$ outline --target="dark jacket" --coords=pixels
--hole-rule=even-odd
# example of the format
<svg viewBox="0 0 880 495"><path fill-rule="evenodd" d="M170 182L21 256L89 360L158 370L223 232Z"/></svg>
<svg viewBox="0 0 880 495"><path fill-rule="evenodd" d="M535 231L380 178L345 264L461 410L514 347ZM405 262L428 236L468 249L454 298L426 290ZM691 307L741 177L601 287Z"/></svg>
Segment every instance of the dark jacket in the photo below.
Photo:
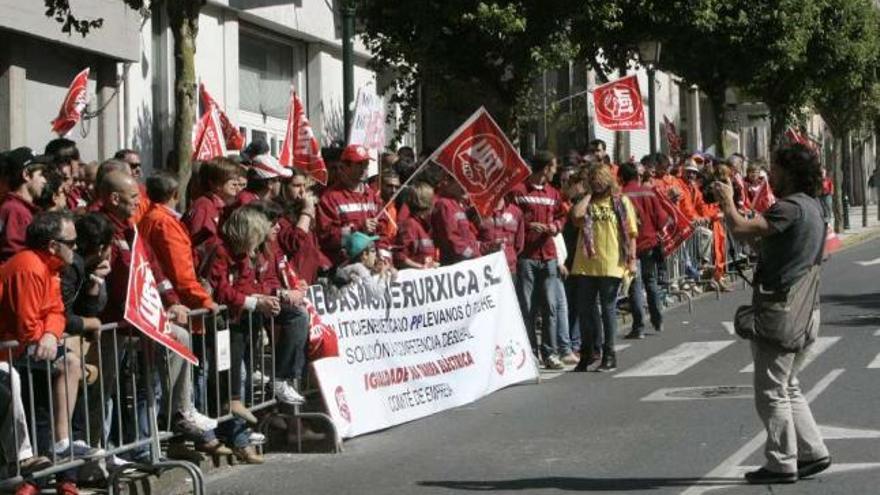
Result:
<svg viewBox="0 0 880 495"><path fill-rule="evenodd" d="M107 301L106 286L102 285L99 295L91 296L87 290L90 274L86 269L82 257L75 253L73 262L61 271L61 290L65 309L66 321L65 332L74 335L82 333L83 329L83 317L97 317L102 312Z"/></svg>

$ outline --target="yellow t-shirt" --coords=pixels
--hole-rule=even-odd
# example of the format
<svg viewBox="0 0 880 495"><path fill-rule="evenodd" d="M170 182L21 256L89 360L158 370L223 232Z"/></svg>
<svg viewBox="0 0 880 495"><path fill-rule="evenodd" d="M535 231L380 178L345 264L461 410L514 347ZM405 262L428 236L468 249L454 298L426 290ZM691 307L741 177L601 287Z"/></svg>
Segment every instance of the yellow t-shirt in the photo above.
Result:
<svg viewBox="0 0 880 495"><path fill-rule="evenodd" d="M572 269L572 275L598 276L624 278L626 260L620 258L620 242L618 228L618 221L613 209L611 196L603 199L591 202L588 209L592 219L593 239L596 255L590 259L586 258L583 247L583 236L579 235L577 241L577 247ZM638 231L636 213L632 204L628 198L623 195L622 200L627 213L627 228L632 239L636 238Z"/></svg>

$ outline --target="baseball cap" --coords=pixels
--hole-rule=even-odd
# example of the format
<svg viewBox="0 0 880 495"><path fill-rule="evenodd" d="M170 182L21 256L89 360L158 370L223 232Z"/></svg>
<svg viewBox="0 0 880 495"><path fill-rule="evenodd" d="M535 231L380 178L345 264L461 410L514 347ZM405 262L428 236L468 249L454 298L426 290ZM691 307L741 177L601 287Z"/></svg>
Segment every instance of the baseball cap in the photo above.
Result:
<svg viewBox="0 0 880 495"><path fill-rule="evenodd" d="M345 162L357 163L371 160L367 148L362 145L355 144L351 144L346 146L342 153L341 160Z"/></svg>
<svg viewBox="0 0 880 495"><path fill-rule="evenodd" d="M250 164L250 169L256 176L256 178L266 180L278 178L287 178L292 176L292 171L285 167L281 166L279 162L270 154L263 154L254 156Z"/></svg>
<svg viewBox="0 0 880 495"><path fill-rule="evenodd" d="M354 259L364 251L373 245L375 241L380 238L377 236L371 236L361 232L356 231L348 234L343 238L342 243L343 249L348 257L350 259Z"/></svg>

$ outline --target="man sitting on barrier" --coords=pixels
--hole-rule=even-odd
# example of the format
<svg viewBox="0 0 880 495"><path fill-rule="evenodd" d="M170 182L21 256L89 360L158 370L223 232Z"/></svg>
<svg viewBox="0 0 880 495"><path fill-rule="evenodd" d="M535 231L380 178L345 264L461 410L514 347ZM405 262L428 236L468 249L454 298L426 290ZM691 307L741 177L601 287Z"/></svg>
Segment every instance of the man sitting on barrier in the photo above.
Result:
<svg viewBox="0 0 880 495"><path fill-rule="evenodd" d="M102 456L103 450L91 448L85 441L71 439L71 421L82 375L80 358L61 342L65 326L65 315L58 273L62 268L72 262L77 236L72 216L64 212L39 213L27 228L25 242L27 248L11 258L0 271L0 283L2 294L0 301L0 321L4 322L4 328L0 332L0 340L18 340L27 350L27 356L19 355L17 366L23 380L31 382L22 386L22 391L35 392L23 403L35 405L36 410L31 411L32 429L38 433L37 444L40 451L51 450L57 460ZM48 390L44 389L47 381L28 375L32 371L38 374L43 370L53 376ZM51 430L55 438L47 438Z"/></svg>

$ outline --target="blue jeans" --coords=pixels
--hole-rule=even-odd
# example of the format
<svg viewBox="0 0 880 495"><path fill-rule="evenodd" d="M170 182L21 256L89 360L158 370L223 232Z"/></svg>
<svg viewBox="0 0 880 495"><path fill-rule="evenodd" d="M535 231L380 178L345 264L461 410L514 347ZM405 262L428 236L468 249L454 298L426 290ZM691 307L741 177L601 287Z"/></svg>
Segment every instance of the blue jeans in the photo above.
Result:
<svg viewBox="0 0 880 495"><path fill-rule="evenodd" d="M541 307L542 325L541 355L545 358L556 353L557 326L557 308L556 299L552 297L558 277L557 260L541 261L523 258L518 260L517 269L517 289L520 306L533 351L538 351L537 338L535 324L537 317L537 307Z"/></svg>
<svg viewBox="0 0 880 495"><path fill-rule="evenodd" d="M572 340L570 336L569 315L569 310L565 285L562 279L558 277L554 277L548 281L553 284L552 291L547 294L556 301L556 319L557 347L560 355L565 355L573 351Z"/></svg>
<svg viewBox="0 0 880 495"><path fill-rule="evenodd" d="M633 318L632 332L639 333L644 331L644 309L646 302L645 297L647 294L647 305L649 310L652 326L656 329L662 325L661 300L661 294L658 286L659 268L664 262L661 247L656 248L639 255L639 270L635 275L629 290L630 305Z"/></svg>
<svg viewBox="0 0 880 495"><path fill-rule="evenodd" d="M588 349L595 353L604 352L607 356L615 353L614 346L617 329L617 295L621 282L621 278L611 277L575 276L575 280L579 315L582 333L582 343L581 353Z"/></svg>
<svg viewBox="0 0 880 495"><path fill-rule="evenodd" d="M570 339L570 344L572 352L580 352L582 345L581 333L582 335L579 312L576 306L576 281L577 277L569 276L565 281L565 288L568 305L568 323Z"/></svg>

